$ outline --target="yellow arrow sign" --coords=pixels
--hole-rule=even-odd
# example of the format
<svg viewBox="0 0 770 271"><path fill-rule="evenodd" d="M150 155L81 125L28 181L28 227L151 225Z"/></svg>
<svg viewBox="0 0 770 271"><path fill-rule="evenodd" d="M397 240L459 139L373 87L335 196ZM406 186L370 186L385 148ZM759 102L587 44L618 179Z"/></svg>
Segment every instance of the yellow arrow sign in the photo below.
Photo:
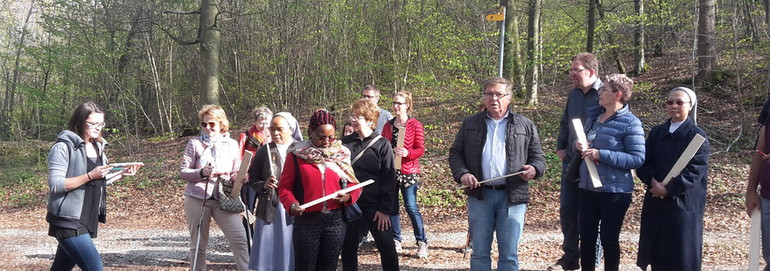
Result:
<svg viewBox="0 0 770 271"><path fill-rule="evenodd" d="M505 17L505 15L503 14L489 14L485 17L487 21L503 21Z"/></svg>
<svg viewBox="0 0 770 271"><path fill-rule="evenodd" d="M502 21L505 19L504 8L505 7L501 6L500 9L499 13L495 14L489 14L485 17L487 21Z"/></svg>

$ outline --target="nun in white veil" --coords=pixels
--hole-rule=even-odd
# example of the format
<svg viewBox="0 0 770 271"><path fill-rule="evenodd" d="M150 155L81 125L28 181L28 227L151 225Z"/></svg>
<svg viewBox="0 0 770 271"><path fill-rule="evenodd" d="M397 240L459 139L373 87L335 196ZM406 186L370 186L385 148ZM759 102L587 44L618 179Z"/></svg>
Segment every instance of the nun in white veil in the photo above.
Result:
<svg viewBox="0 0 770 271"><path fill-rule="evenodd" d="M636 170L637 175L647 187L644 198L641 219L639 250L637 265L644 271L650 265L652 270L701 270L703 235L703 220L706 198L708 174L709 142L705 141L690 160L681 173L675 176L665 185L661 183L697 133L707 139L706 133L696 124L697 97L690 88L678 87L668 92L667 99L664 105L668 119L651 130L646 142L646 156L643 166Z"/></svg>
<svg viewBox="0 0 770 271"><path fill-rule="evenodd" d="M288 112L280 112L274 115L270 123L269 129L272 142L259 148L251 163L249 170L250 184L254 186L258 192L258 199L256 211L256 220L254 224L254 233L249 264L250 270L294 270L294 253L292 237L293 225L293 219L280 203L276 191L283 166L287 153L291 151L295 144L302 139L297 120Z"/></svg>

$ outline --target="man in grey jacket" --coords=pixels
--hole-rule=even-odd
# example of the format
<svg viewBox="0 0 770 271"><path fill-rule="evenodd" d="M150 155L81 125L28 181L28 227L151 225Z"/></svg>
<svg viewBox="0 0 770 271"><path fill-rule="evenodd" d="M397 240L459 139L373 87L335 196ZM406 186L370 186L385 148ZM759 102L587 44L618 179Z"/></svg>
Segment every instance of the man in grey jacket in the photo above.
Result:
<svg viewBox="0 0 770 271"><path fill-rule="evenodd" d="M473 250L470 264L471 270L491 270L491 246L494 232L497 233L499 255L498 270L518 270L518 244L523 229L525 213L529 202L529 181L541 177L545 169L545 160L536 127L532 121L509 110L513 85L504 78L494 77L485 80L482 86L484 105L484 111L466 118L457 133L449 154L449 162L455 182L467 187L469 224ZM480 181L505 176L516 172L523 172L518 175L487 182Z"/></svg>
<svg viewBox="0 0 770 271"><path fill-rule="evenodd" d="M384 126L387 122L393 118L392 114L388 111L380 107L379 107L378 103L380 99L381 93L379 88L373 85L366 85L362 91L362 98L372 101L376 105L378 106L379 114L380 112L377 122L376 127L374 131L378 134L381 134Z"/></svg>

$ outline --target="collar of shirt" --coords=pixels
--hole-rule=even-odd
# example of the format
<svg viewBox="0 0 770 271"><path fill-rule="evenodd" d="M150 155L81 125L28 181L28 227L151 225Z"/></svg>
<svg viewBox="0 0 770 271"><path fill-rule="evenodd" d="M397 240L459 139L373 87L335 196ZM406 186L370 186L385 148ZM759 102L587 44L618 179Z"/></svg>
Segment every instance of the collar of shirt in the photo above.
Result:
<svg viewBox="0 0 770 271"><path fill-rule="evenodd" d="M481 163L482 169L482 178L485 180L501 176L508 174L508 171L506 155L506 137L509 120L508 116L499 120L495 120L489 117L485 118L485 122L487 133L485 143L482 152L482 159ZM501 185L506 183L504 178L502 179L487 183L484 185Z"/></svg>

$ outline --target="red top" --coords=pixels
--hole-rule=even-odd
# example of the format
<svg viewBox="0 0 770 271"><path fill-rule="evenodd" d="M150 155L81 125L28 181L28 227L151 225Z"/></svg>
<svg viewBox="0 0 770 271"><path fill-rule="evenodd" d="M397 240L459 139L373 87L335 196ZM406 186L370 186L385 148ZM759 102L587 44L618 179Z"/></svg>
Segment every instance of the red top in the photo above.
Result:
<svg viewBox="0 0 770 271"><path fill-rule="evenodd" d="M312 201L340 190L340 178L338 174L326 166L324 173L325 181L323 180L318 165L309 163L303 159L298 157L296 159L301 177L301 183L304 195L303 199L299 200L295 197L294 188L297 184L294 159L295 155L292 153L288 153L284 164L284 168L281 174L278 186L278 194L281 202L286 210L290 210L292 203L299 202L300 204ZM361 193L361 188L350 192L351 200L345 203L348 207L357 201ZM328 210L334 210L343 207L339 202L332 199L325 202ZM323 202L305 209L305 213L309 212L322 211L323 207Z"/></svg>
<svg viewBox="0 0 770 271"><path fill-rule="evenodd" d="M240 154L242 157L246 150L251 151L249 152L255 153L259 147L265 144L267 140L267 136L263 131L259 131L256 126L253 126L246 131L239 134L238 142L240 149ZM254 137L259 145L255 147L251 144L247 144L247 141L251 138L249 137Z"/></svg>
<svg viewBox="0 0 770 271"><path fill-rule="evenodd" d="M405 133L404 138L404 147L408 152L407 157L402 157L401 172L403 174L420 173L420 166L418 160L425 152L424 135L424 130L422 125L416 118L408 117L406 124L406 129L399 129L399 133ZM393 133L393 125L395 118L387 122L389 123L384 126L382 134L389 141L394 142Z"/></svg>

